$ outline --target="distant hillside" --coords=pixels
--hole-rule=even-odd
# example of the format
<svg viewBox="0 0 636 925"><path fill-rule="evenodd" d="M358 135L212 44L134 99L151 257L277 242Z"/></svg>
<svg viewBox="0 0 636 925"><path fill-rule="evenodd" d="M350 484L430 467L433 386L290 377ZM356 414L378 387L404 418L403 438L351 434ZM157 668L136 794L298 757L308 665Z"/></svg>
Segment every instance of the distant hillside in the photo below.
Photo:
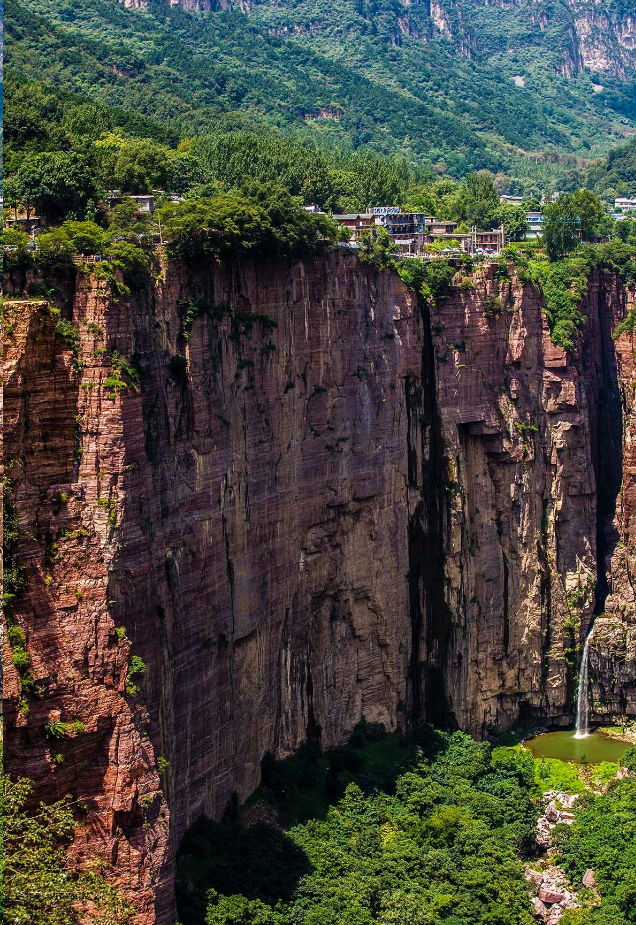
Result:
<svg viewBox="0 0 636 925"><path fill-rule="evenodd" d="M455 55L451 65L444 59L443 66L473 77L461 91L465 98L480 98L481 87L472 85L476 72L463 70L457 57L491 69L542 103L542 116L548 124L556 124L575 150L607 146L608 134L621 134L621 117L636 119L636 19L632 0L429 0L400 2L393 0L263 0L250 2L251 18L265 24L270 31L312 43L326 53L355 61L358 67L371 69L379 80L382 71L416 92L413 83L426 80L427 71L441 63L440 54ZM505 129L508 94L492 101L498 108L498 131L511 141ZM527 149L535 143L536 132L519 125L519 132L526 134L521 146ZM370 47L385 44L400 50L389 54L369 54ZM464 114L477 125L480 116L467 110ZM449 92L449 104L454 107L454 99Z"/></svg>
<svg viewBox="0 0 636 925"><path fill-rule="evenodd" d="M603 159L590 170L588 177L588 184L594 188L601 195L607 196L620 195L627 195L636 196L636 137L628 143L609 153L608 159Z"/></svg>
<svg viewBox="0 0 636 925"><path fill-rule="evenodd" d="M10 0L6 5L6 53L8 65L30 79L42 79L65 89L77 91L156 120L177 136L235 127L276 127L327 146L348 150L366 147L385 154L398 154L414 165L457 176L482 167L509 178L508 187L521 190L554 186L568 173L580 176L592 157L602 155L636 129L633 65L626 0L607 0L603 85L586 67L589 60L581 10L590 5L596 17L600 6L567 0L507 0L486 5L480 0L400 3L396 0L239 0L182 0L187 11L158 0Z"/></svg>
<svg viewBox="0 0 636 925"><path fill-rule="evenodd" d="M338 37L341 53L351 56L361 39L366 54L369 38L405 49L409 58L415 46L440 44L466 60L492 66L519 85L560 105L566 103L569 93L575 94L581 107L586 96L596 94L596 109L607 107L632 118L636 115L636 15L632 0L332 0L219 0L166 0L172 5L179 4L187 9L234 9L249 13L252 19L264 23L270 32L311 42L328 51L329 38Z"/></svg>

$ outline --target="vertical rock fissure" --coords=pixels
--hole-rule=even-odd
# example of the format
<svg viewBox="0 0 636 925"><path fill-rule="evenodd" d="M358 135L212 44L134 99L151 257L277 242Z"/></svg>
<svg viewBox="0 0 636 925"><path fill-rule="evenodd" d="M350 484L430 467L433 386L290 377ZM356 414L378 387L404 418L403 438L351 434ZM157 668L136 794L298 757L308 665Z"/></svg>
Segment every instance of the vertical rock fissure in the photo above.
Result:
<svg viewBox="0 0 636 925"><path fill-rule="evenodd" d="M601 380L599 384L598 405L596 424L596 456L595 465L597 480L596 540L597 548L597 579L596 583L594 616L603 614L609 590L608 577L610 559L620 538L614 522L618 495L621 489L623 464L623 418L621 393L618 381L614 343L612 335L612 313L604 298L604 290L601 285L599 309L601 361Z"/></svg>
<svg viewBox="0 0 636 925"><path fill-rule="evenodd" d="M505 552L502 553L503 561L503 648L506 655L508 655L510 631L509 602L509 564L507 556Z"/></svg>
<svg viewBox="0 0 636 925"><path fill-rule="evenodd" d="M235 634L235 605L234 582L234 570L231 553L230 544L230 539L227 520L225 512L225 494L227 486L227 478L223 480L221 492L221 518L223 538L223 546L225 554L225 565L228 591L229 595L229 604L231 624L231 633L229 653L229 663L230 685L233 689L234 677L234 656ZM234 699L232 697L232 714L233 716Z"/></svg>
<svg viewBox="0 0 636 925"><path fill-rule="evenodd" d="M434 353L428 307L421 305L423 336L421 388L417 393L406 383L407 409L410 417L414 410L419 414L422 455L421 471L416 474L422 500L417 505L409 521L409 592L412 635L410 693L412 721L425 720L444 726L449 722L445 674L446 656L452 621L444 595L444 538L443 524L445 467L444 446L436 392ZM414 447L409 447L409 461L417 457Z"/></svg>

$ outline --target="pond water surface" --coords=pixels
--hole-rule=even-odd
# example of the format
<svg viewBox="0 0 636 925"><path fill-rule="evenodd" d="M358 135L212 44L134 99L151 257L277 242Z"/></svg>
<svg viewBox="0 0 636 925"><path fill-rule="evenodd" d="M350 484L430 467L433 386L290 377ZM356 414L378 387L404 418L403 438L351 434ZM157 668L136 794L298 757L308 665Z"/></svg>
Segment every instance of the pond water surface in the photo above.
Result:
<svg viewBox="0 0 636 925"><path fill-rule="evenodd" d="M630 746L629 743L610 738L597 732L593 732L582 738L576 738L573 731L558 731L537 736L524 742L524 745L530 749L535 757L555 758L567 761L598 763L605 761L615 762L622 758Z"/></svg>

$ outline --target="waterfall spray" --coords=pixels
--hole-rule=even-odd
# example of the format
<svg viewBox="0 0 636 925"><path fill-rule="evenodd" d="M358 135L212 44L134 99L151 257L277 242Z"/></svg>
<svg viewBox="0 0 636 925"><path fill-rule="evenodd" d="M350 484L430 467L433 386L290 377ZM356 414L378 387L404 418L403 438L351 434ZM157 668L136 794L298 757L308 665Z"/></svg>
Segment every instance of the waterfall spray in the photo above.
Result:
<svg viewBox="0 0 636 925"><path fill-rule="evenodd" d="M576 727L575 738L583 738L588 735L590 706L589 701L589 645L593 632L593 626L585 641L580 668L578 690Z"/></svg>

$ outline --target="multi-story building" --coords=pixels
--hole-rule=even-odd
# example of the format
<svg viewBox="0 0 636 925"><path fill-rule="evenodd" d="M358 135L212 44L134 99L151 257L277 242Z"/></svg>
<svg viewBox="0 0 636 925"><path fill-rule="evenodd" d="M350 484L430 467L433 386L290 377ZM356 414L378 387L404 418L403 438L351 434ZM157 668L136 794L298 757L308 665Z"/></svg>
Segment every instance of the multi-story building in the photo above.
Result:
<svg viewBox="0 0 636 925"><path fill-rule="evenodd" d="M620 197L615 199L614 210L617 213L623 213L636 211L636 197Z"/></svg>
<svg viewBox="0 0 636 925"><path fill-rule="evenodd" d="M543 215L541 211L529 211L527 215L528 231L526 235L526 239L531 240L540 238L543 233Z"/></svg>
<svg viewBox="0 0 636 925"><path fill-rule="evenodd" d="M371 209L371 213L376 216L376 223L382 226L392 236L406 236L425 235L428 218L424 213L404 213L397 207L375 207Z"/></svg>
<svg viewBox="0 0 636 925"><path fill-rule="evenodd" d="M417 256L426 254L426 245L433 243L446 245L443 252L461 251L469 254L478 252L488 254L498 255L506 245L506 239L504 227L487 231L481 231L474 229L470 232L458 232L459 223L430 217L423 213L404 213L397 207L375 207L364 213L338 214L332 216L337 223L350 230L352 242L358 243L364 231L382 227L387 233L400 254Z"/></svg>
<svg viewBox="0 0 636 925"><path fill-rule="evenodd" d="M499 228L488 231L479 231L475 229L472 233L473 245L473 252L496 255L499 255L506 246L506 236L504 227L502 224Z"/></svg>
<svg viewBox="0 0 636 925"><path fill-rule="evenodd" d="M332 217L338 224L350 230L351 234L351 240L356 241L360 238L363 231L368 230L375 226L376 222L375 214L369 213L334 214Z"/></svg>
<svg viewBox="0 0 636 925"><path fill-rule="evenodd" d="M427 226L428 217L423 213L404 213L397 207L375 207L370 210L375 216L377 225L384 228L393 242L398 248L400 252L407 254L417 254L421 252L426 242Z"/></svg>

